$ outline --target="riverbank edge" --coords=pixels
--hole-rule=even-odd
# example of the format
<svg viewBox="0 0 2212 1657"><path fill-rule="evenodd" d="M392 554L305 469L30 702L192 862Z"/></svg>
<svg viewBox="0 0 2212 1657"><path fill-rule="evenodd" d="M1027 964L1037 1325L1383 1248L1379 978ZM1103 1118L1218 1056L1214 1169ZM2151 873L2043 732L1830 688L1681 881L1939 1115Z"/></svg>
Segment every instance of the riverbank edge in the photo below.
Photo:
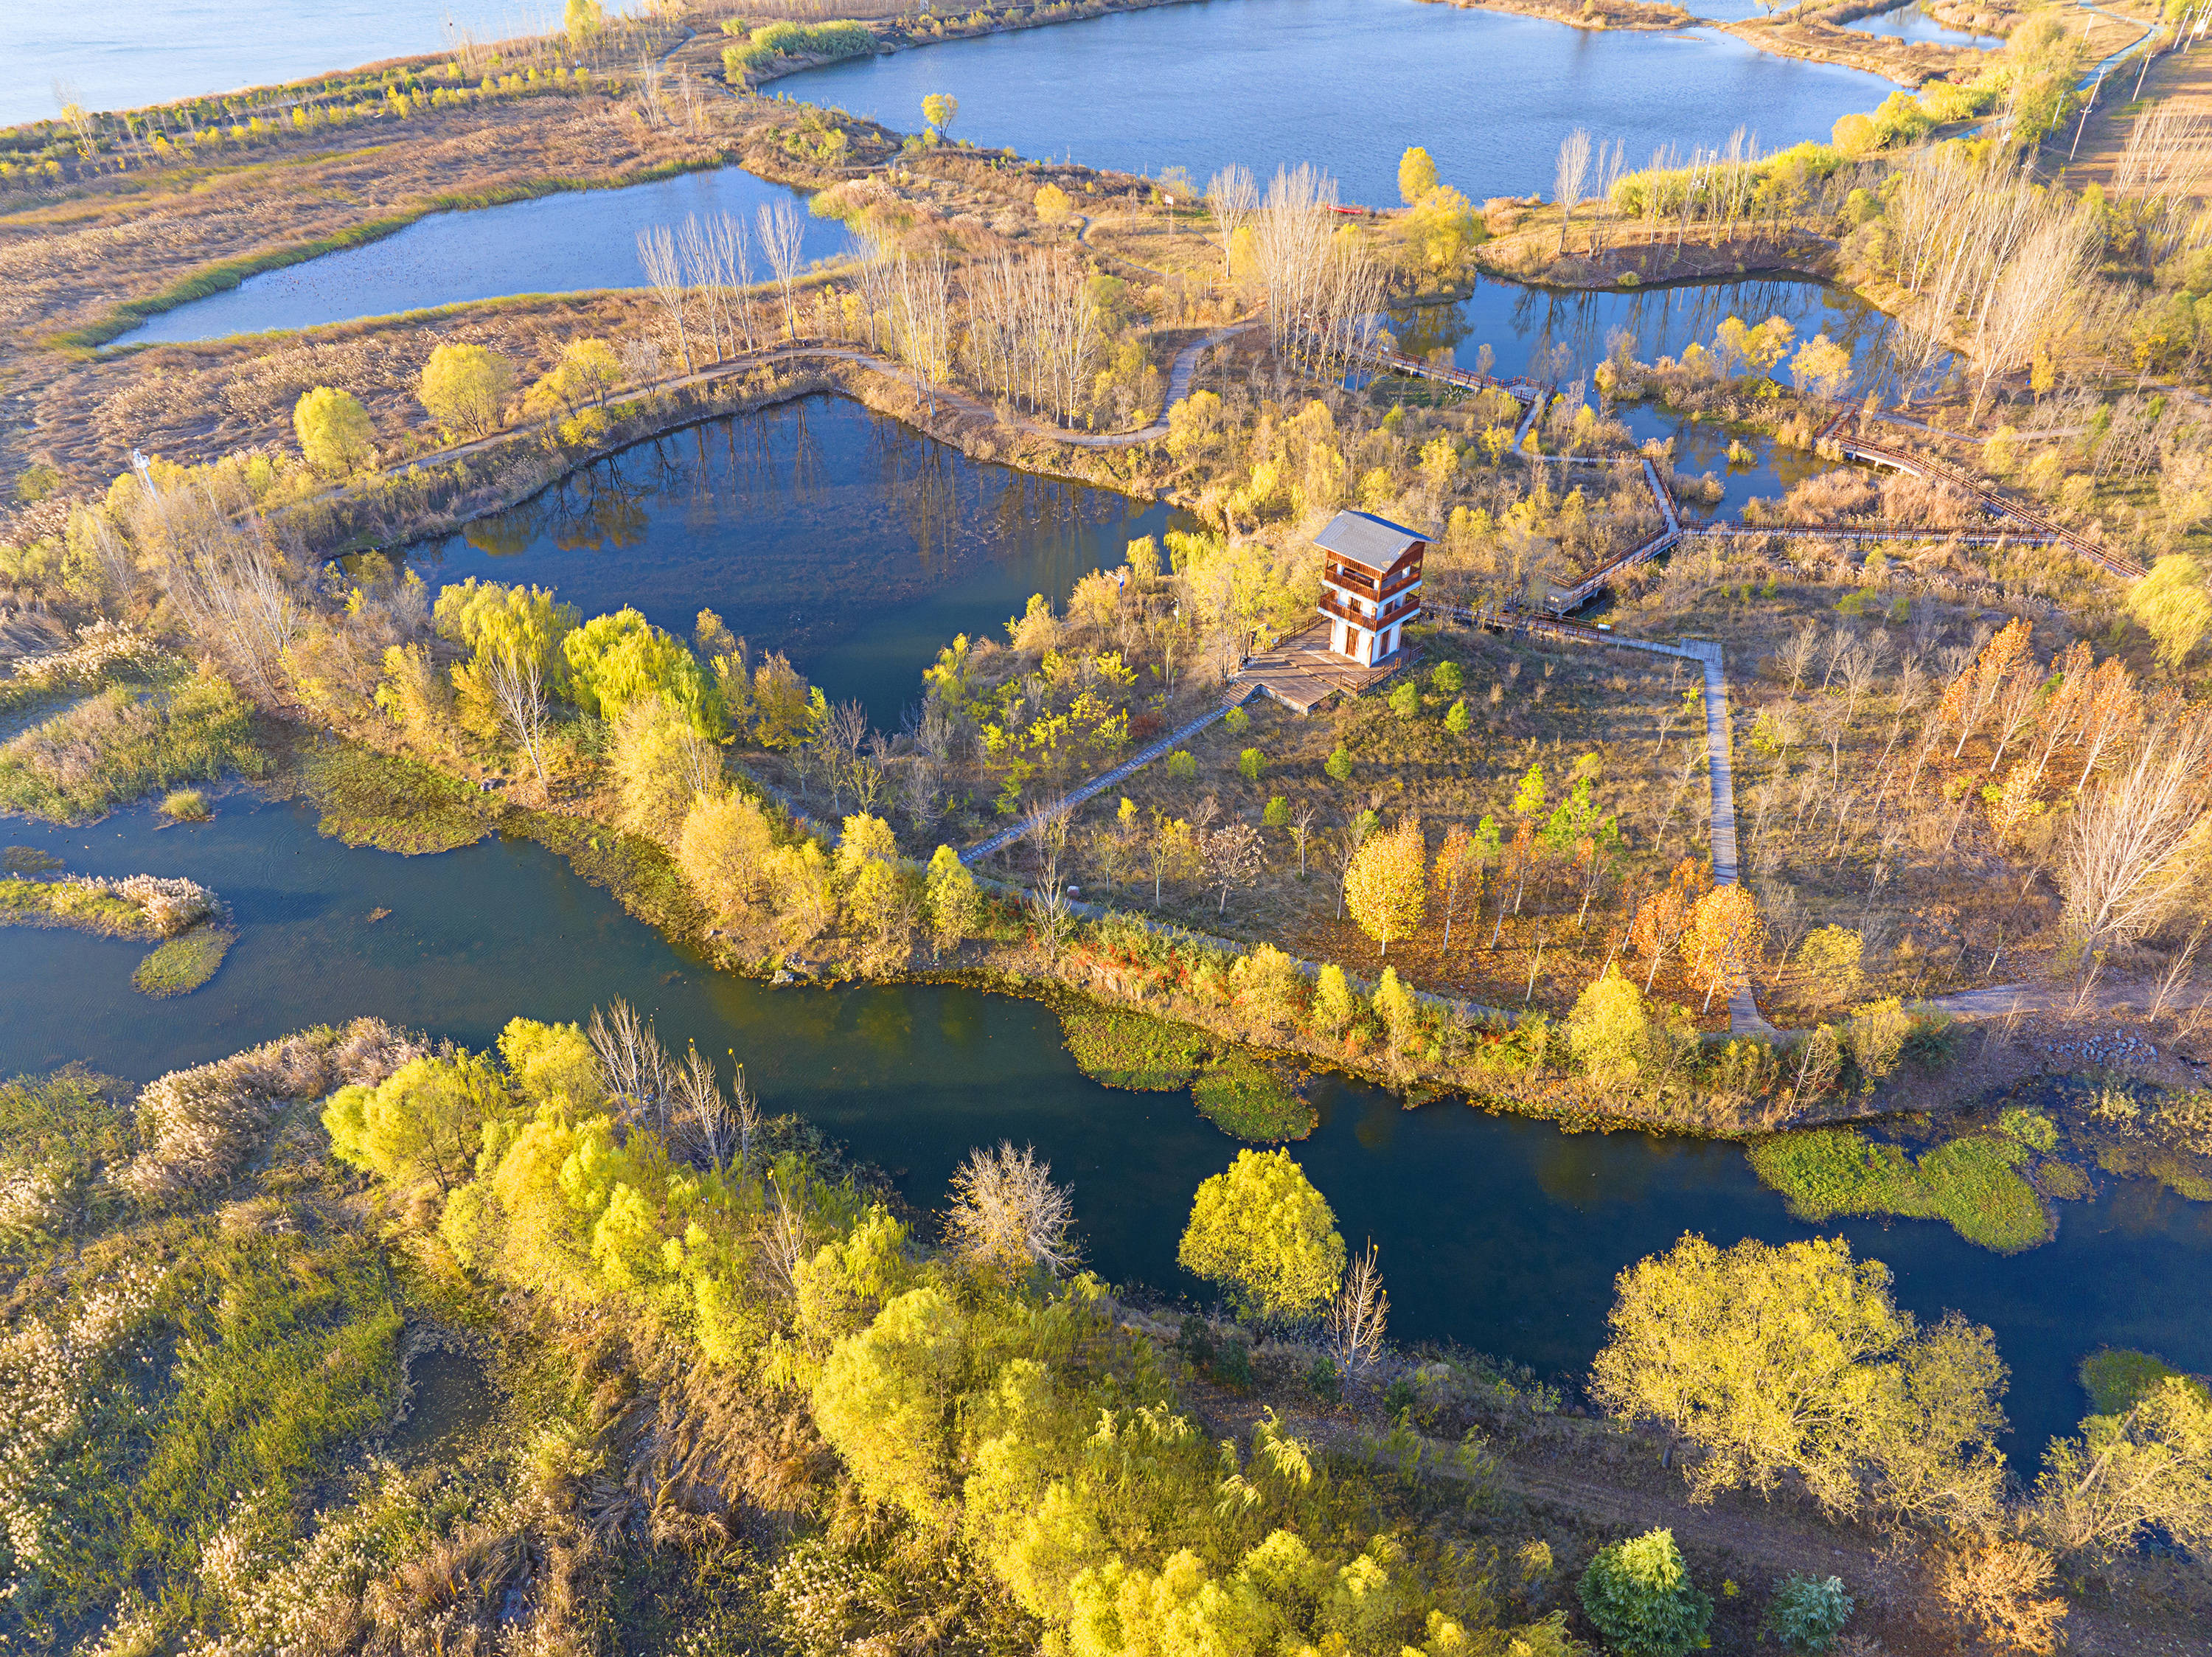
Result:
<svg viewBox="0 0 2212 1657"><path fill-rule="evenodd" d="M872 21L861 23L876 35L878 45L872 52L854 53L848 57L797 57L782 60L748 76L746 86L730 85L731 93L738 96L781 79L863 56L887 56L963 40L975 40L1094 20L1104 16L1160 9L1178 4L1194 3L1196 0L1076 0L1061 15L1038 18L1034 10L1022 18L997 18L983 27L969 28L960 21L928 38L885 38Z"/></svg>
<svg viewBox="0 0 2212 1657"><path fill-rule="evenodd" d="M668 161L604 178L550 176L478 192L445 194L427 198L403 210L312 241L217 261L194 271L146 298L120 302L96 321L45 337L41 345L81 361L153 318L199 299L236 289L250 277L381 241L438 213L492 208L565 193L627 188L744 163L723 155ZM155 349L184 342L151 341L125 344L122 350ZM490 304L528 295L500 295L492 300L460 302L464 305ZM313 330L264 330L265 334L312 332Z"/></svg>
<svg viewBox="0 0 2212 1657"><path fill-rule="evenodd" d="M1692 27L1705 21L1684 8L1664 0L1614 0L1614 3L1627 6L1629 21L1618 21L1610 14L1594 11L1587 15L1570 0L1422 0L1422 3L1441 3L1462 9L1482 9L1542 20L1594 33L1668 32Z"/></svg>

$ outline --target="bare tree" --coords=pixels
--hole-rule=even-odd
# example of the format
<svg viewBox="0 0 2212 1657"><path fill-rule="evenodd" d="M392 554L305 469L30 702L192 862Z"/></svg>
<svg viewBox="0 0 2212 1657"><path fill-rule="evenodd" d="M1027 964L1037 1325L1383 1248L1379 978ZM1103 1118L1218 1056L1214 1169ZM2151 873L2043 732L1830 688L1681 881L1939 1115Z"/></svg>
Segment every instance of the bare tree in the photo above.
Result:
<svg viewBox="0 0 2212 1657"><path fill-rule="evenodd" d="M1297 847L1299 862L1299 875L1303 879L1306 873L1306 852L1317 807L1311 801L1303 804L1290 823L1290 830Z"/></svg>
<svg viewBox="0 0 2212 1657"><path fill-rule="evenodd" d="M897 260L894 286L894 331L901 356L922 377L933 411L934 393L951 369L951 344L950 274L941 247L933 247L924 257L910 258L902 251Z"/></svg>
<svg viewBox="0 0 2212 1657"><path fill-rule="evenodd" d="M626 1000L617 998L605 1012L595 1008L586 1033L599 1062L601 1079L608 1092L622 1105L619 1113L624 1119L665 1130L678 1080L675 1067L659 1042L652 1020L642 1019Z"/></svg>
<svg viewBox="0 0 2212 1657"><path fill-rule="evenodd" d="M484 658L486 681L502 721L532 765L542 795L548 789L543 750L550 715L543 654L508 636Z"/></svg>
<svg viewBox="0 0 2212 1657"><path fill-rule="evenodd" d="M672 332L686 374L694 370L686 315L689 289L682 259L671 231L665 226L656 226L638 233L639 259L666 326Z"/></svg>
<svg viewBox="0 0 2212 1657"><path fill-rule="evenodd" d="M1591 155L1591 137L1587 129L1578 127L1571 131L1561 142L1555 172L1555 193L1562 211L1559 252L1565 252L1569 222L1575 209L1581 200L1588 176Z"/></svg>
<svg viewBox="0 0 2212 1657"><path fill-rule="evenodd" d="M958 1252L971 1261L1024 1270L1041 1264L1056 1276L1074 1269L1080 1252L1070 1236L1074 1219L1072 1187L1051 1183L1049 1165L1027 1146L1018 1151L1004 1140L994 1151L974 1150L952 1177L953 1200L946 1225Z"/></svg>
<svg viewBox="0 0 2212 1657"><path fill-rule="evenodd" d="M1364 1254L1352 1260L1343 1288L1326 1316L1326 1331L1331 1351L1340 1371L1355 1380L1365 1378L1382 1356L1389 1301L1379 1274L1376 1249L1370 1240Z"/></svg>
<svg viewBox="0 0 2212 1657"><path fill-rule="evenodd" d="M793 289L801 265L805 219L799 207L788 198L780 198L771 204L763 204L757 211L758 236L779 287L785 316L787 337L796 338L799 330Z"/></svg>
<svg viewBox="0 0 2212 1657"><path fill-rule="evenodd" d="M2082 795L2075 812L2064 855L2065 917L2093 947L2142 936L2167 914L2197 878L2193 850L2212 797L2212 712L2200 708L2170 714L2148 731L2127 765Z"/></svg>
<svg viewBox="0 0 2212 1657"><path fill-rule="evenodd" d="M1233 165L1213 174L1207 187L1207 202L1212 212L1215 235L1220 243L1224 261L1224 282L1234 280L1232 253L1235 234L1250 222L1259 205L1258 188L1249 170L1240 165Z"/></svg>
<svg viewBox="0 0 2212 1657"><path fill-rule="evenodd" d="M727 1154L734 1124L729 1106L720 1090L712 1063L690 1045L684 1066L674 1074L672 1090L684 1133L692 1138L710 1167L720 1168Z"/></svg>
<svg viewBox="0 0 2212 1657"><path fill-rule="evenodd" d="M1096 310L1085 275L1060 251L999 259L972 271L969 283L969 352L979 381L1014 401L1065 419L1073 417L1091 387L1091 365L1099 340Z"/></svg>
<svg viewBox="0 0 2212 1657"><path fill-rule="evenodd" d="M811 1251L809 1230L803 1206L792 1201L772 1170L768 1177L774 1203L767 1219L762 1240L763 1257L780 1290L787 1296L796 1291L796 1272Z"/></svg>
<svg viewBox="0 0 2212 1657"><path fill-rule="evenodd" d="M1226 899L1231 890L1248 886L1256 880L1264 862L1261 837L1249 824L1234 819L1205 835L1200 846L1208 883L1220 888L1219 912L1225 913Z"/></svg>

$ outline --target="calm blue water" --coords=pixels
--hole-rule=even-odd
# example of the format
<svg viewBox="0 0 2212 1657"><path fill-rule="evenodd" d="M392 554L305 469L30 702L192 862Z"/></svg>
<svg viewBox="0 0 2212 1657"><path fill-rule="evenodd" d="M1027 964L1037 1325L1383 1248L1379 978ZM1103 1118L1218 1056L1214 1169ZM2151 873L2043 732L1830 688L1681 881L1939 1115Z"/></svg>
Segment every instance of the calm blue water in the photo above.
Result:
<svg viewBox="0 0 2212 1657"><path fill-rule="evenodd" d="M58 931L0 932L0 1075L46 1069L73 1058L137 1081L307 1025L369 1013L483 1047L512 1014L574 1020L620 996L656 1018L663 1039L743 1063L770 1112L799 1111L895 1175L909 1200L934 1207L967 1150L1006 1138L1036 1145L1074 1190L1079 1227L1091 1264L1109 1279L1198 1295L1173 1259L1194 1191L1238 1148L1197 1115L1186 1094L1115 1092L1084 1078L1061 1045L1056 1019L1036 1003L941 985L779 990L704 969L532 843L493 840L439 856L404 859L318 838L311 811L231 793L209 824L163 828L143 808L76 831L9 821L0 840L49 850L81 873L186 874L216 887L233 906L242 935L216 978L191 996L150 1002L128 987L142 946ZM1809 1237L1731 1147L1634 1134L1577 1135L1446 1101L1409 1112L1379 1090L1337 1083L1322 1090L1320 1127L1292 1152L1331 1203L1347 1240L1378 1244L1398 1341L1451 1338L1578 1379L1601 1341L1616 1272L1694 1230L1721 1244ZM1991 1326L2013 1373L2014 1451L2030 1458L2083 1413L2071 1366L2102 1343L2149 1347L2185 1368L2212 1369L2212 1322L2197 1314L2212 1258L2212 1209L2134 1181L2110 1182L2099 1202L2069 1205L2055 1242L2009 1259L1975 1249L1932 1221L1821 1227L1893 1267L1899 1301L1925 1319L1954 1307Z"/></svg>
<svg viewBox="0 0 2212 1657"><path fill-rule="evenodd" d="M522 293L555 293L646 285L635 245L640 231L657 226L680 227L687 215L730 211L753 234L757 209L777 199L805 202L804 194L732 168L617 189L568 192L497 207L431 215L382 240L249 277L240 286L164 313L119 338L122 344L197 340L319 325ZM810 262L844 253L851 245L842 222L808 218L803 252ZM755 238L754 280L763 283L773 276Z"/></svg>
<svg viewBox="0 0 2212 1657"><path fill-rule="evenodd" d="M1769 148L1827 136L1838 116L1875 107L1892 88L1879 76L1769 56L1723 33L1594 33L1535 19L1404 0L1207 0L838 64L778 81L775 89L919 131L922 96L948 91L961 100L955 137L1147 174L1181 164L1202 185L1213 168L1242 161L1265 180L1277 167L1313 161L1336 176L1346 202L1395 205L1397 162L1407 146L1425 145L1446 181L1474 198L1551 192L1558 145L1571 127L1586 125L1599 140L1625 140L1629 161L1640 165L1657 146L1724 145L1735 125L1748 124Z"/></svg>
<svg viewBox="0 0 2212 1657"><path fill-rule="evenodd" d="M122 109L308 76L370 61L443 50L453 44L455 27L479 40L501 39L558 26L559 0L11 0L0 9L0 125L52 119L60 113L52 82L71 82L79 102L94 110Z"/></svg>
<svg viewBox="0 0 2212 1657"><path fill-rule="evenodd" d="M2003 46L2003 37L1983 35L1948 27L1927 15L1917 3L1851 21L1843 27L1858 32L1895 38L1907 41L1992 50Z"/></svg>
<svg viewBox="0 0 2212 1657"><path fill-rule="evenodd" d="M834 701L859 698L878 728L897 730L902 710L921 698L922 671L956 633L997 637L1036 592L1061 606L1081 575L1123 562L1127 541L1182 523L1168 507L975 460L843 398L821 397L692 428L641 444L578 472L528 503L407 553L432 584L477 577L548 585L586 616L634 605L654 624L688 636L702 607L713 608L760 653L780 649Z"/></svg>

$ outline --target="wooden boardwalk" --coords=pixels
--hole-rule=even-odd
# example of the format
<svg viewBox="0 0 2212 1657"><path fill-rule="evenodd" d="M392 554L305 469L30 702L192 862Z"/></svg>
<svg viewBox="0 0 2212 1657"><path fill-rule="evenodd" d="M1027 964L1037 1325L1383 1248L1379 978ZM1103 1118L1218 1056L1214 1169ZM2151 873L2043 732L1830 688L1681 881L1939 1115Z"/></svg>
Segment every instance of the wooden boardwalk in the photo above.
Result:
<svg viewBox="0 0 2212 1657"><path fill-rule="evenodd" d="M1327 652L1330 624L1322 621L1269 650L1248 658L1225 685L1223 701L1103 773L1036 808L960 855L963 864L975 864L1085 803L1139 770L1163 758L1252 698L1263 694L1304 716L1328 697L1346 691L1356 692L1386 679L1415 658L1416 652L1403 649L1370 667L1361 667Z"/></svg>
<svg viewBox="0 0 2212 1657"><path fill-rule="evenodd" d="M1358 693L1387 679L1414 658L1414 651L1405 647L1371 667L1364 667L1329 651L1331 624L1324 620L1279 643L1274 649L1248 657L1230 683L1264 695L1304 716L1338 691Z"/></svg>

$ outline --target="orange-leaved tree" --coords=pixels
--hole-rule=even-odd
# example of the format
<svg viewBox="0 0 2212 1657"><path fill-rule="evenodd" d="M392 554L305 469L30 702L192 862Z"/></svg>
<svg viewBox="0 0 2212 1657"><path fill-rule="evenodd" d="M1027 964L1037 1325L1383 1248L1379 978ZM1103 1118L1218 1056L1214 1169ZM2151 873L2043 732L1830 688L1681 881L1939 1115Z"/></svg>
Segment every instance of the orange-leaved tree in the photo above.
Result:
<svg viewBox="0 0 2212 1657"><path fill-rule="evenodd" d="M1684 959L1692 979L1705 988L1705 1008L1709 1009L1715 993L1748 982L1751 966L1759 958L1765 937L1765 927L1750 893L1740 885L1715 887L1697 900L1683 943Z"/></svg>

